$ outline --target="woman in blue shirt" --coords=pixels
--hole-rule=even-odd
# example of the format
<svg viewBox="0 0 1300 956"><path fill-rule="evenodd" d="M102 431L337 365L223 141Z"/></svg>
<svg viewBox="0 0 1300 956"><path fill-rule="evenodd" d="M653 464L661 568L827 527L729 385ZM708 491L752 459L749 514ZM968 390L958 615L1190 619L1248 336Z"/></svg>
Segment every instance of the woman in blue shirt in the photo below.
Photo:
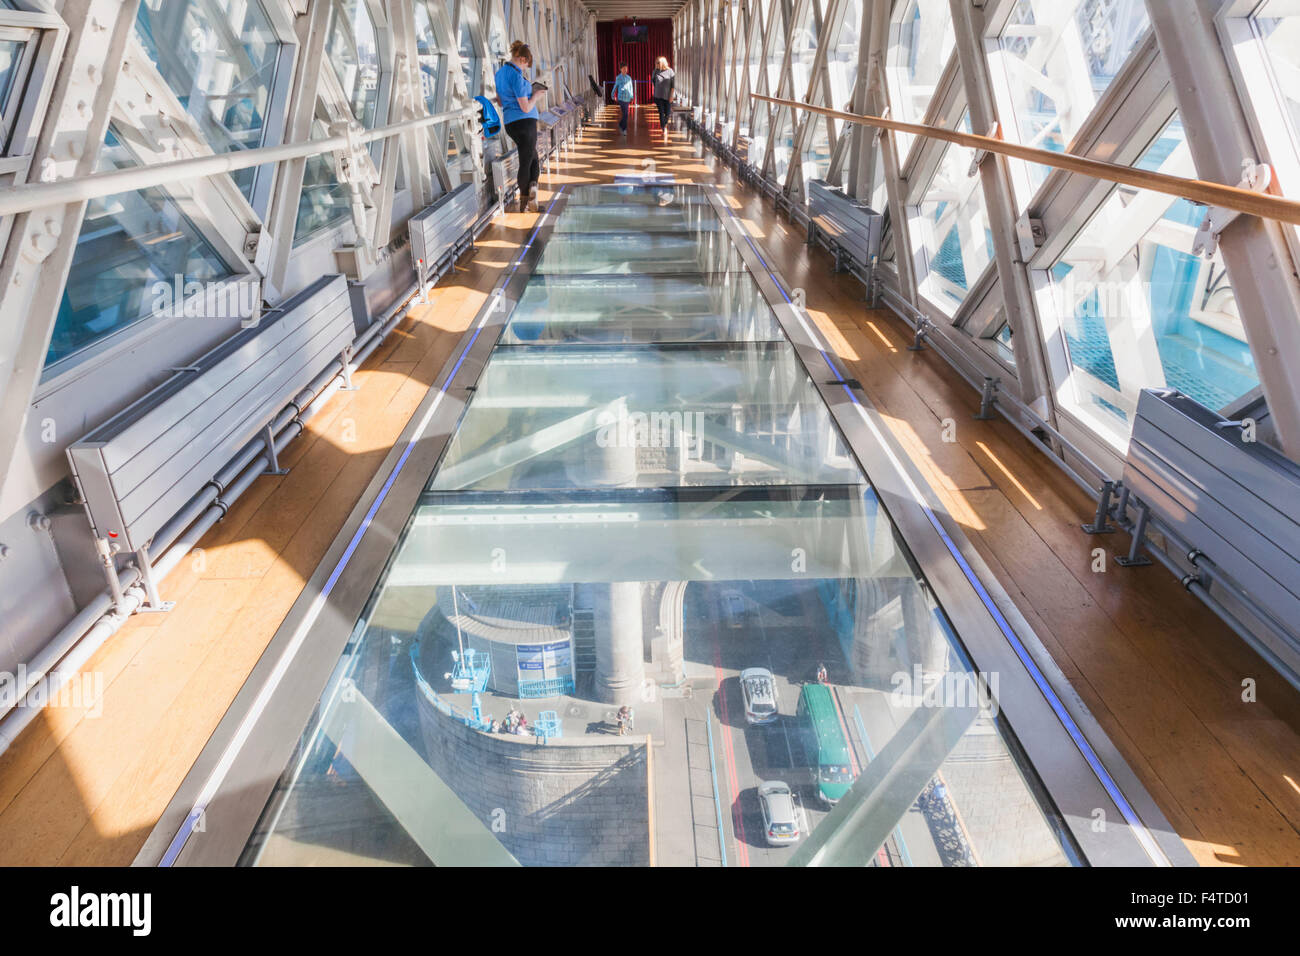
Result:
<svg viewBox="0 0 1300 956"><path fill-rule="evenodd" d="M496 92L502 108L502 122L507 133L517 146L519 162L518 172L519 212L538 212L536 196L540 172L536 145L537 141L538 103L547 93L544 87L535 90L523 71L532 67L533 59L529 46L516 40L511 46L511 60L503 64L495 75Z"/></svg>
<svg viewBox="0 0 1300 956"><path fill-rule="evenodd" d="M619 129L625 137L628 131L629 107L634 98L634 87L633 82L628 72L628 64L624 62L619 64L619 73L616 77L613 86L614 95L620 109Z"/></svg>

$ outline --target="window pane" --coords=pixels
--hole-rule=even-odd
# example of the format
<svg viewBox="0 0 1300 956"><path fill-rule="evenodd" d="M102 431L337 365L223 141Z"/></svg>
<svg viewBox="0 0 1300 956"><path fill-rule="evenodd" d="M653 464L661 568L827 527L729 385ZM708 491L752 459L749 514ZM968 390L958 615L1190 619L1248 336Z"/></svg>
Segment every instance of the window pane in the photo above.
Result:
<svg viewBox="0 0 1300 956"><path fill-rule="evenodd" d="M844 16L828 54L828 70L832 93L832 107L838 109L850 109L850 100L857 77L858 51L861 35L863 0L847 0Z"/></svg>
<svg viewBox="0 0 1300 956"><path fill-rule="evenodd" d="M794 98L802 101L808 93L809 80L818 45L817 30L812 3L808 3L805 16L792 38L791 59Z"/></svg>
<svg viewBox="0 0 1300 956"><path fill-rule="evenodd" d="M332 154L318 154L307 159L295 228L295 244L300 244L313 234L345 219L350 215L350 193L348 188L337 181ZM329 132L318 119L313 126L313 138L326 138Z"/></svg>
<svg viewBox="0 0 1300 956"><path fill-rule="evenodd" d="M466 77L470 96L481 95L483 86L482 68L481 59L477 54L468 20L468 12L462 18L459 34L459 53L465 64ZM468 3L462 3L463 11L468 11L469 7ZM536 66L541 67L540 57L535 54L537 61Z"/></svg>
<svg viewBox="0 0 1300 956"><path fill-rule="evenodd" d="M326 46L326 56L331 63L344 91L348 96L355 116L362 125L369 128L374 126L378 104L378 85L380 69L377 45L374 27L363 0L336 0L331 27Z"/></svg>
<svg viewBox="0 0 1300 956"><path fill-rule="evenodd" d="M784 22L784 12L781 2L775 2L767 15L778 23L771 41L771 46L767 59L767 87L768 95L777 96L786 47L786 42Z"/></svg>
<svg viewBox="0 0 1300 956"><path fill-rule="evenodd" d="M430 114L439 113L439 93L442 88L446 73L446 57L438 51L435 36L425 3L417 3L415 7L415 21L417 41L417 52L421 77L422 90L427 110Z"/></svg>
<svg viewBox="0 0 1300 956"><path fill-rule="evenodd" d="M894 32L895 41L890 46L888 60L892 76L891 103L898 118L905 122L919 123L924 116L938 81L955 46L955 37L948 0L908 0ZM905 158L915 137L907 134L898 134L900 156Z"/></svg>
<svg viewBox="0 0 1300 956"><path fill-rule="evenodd" d="M1261 38L1279 89L1283 97L1292 137L1300 151L1300 13L1273 17L1268 16L1278 5L1274 3L1265 6L1254 22Z"/></svg>
<svg viewBox="0 0 1300 956"><path fill-rule="evenodd" d="M1127 435L1140 388L1172 386L1212 409L1220 409L1259 384L1227 272L1219 253L1208 259L1192 255L1191 247L1204 210L1187 201L1120 186L1113 192L1052 268L1055 299L1062 318L1071 367L1072 398L1080 408L1098 412L1102 427L1119 439ZM1175 116L1140 160L1138 167L1188 177L1196 175L1181 124Z"/></svg>
<svg viewBox="0 0 1300 956"><path fill-rule="evenodd" d="M803 157L803 174L805 182L814 179L823 179L829 170L831 154L827 125L828 119L814 115L813 124L807 137Z"/></svg>
<svg viewBox="0 0 1300 956"><path fill-rule="evenodd" d="M21 63L26 44L16 40L0 40L0 113L7 108L10 95L17 83Z"/></svg>
<svg viewBox="0 0 1300 956"><path fill-rule="evenodd" d="M793 125L791 121L791 109L777 106L775 110L778 124L772 142L775 176L776 182L783 182L788 168L793 148Z"/></svg>
<svg viewBox="0 0 1300 956"><path fill-rule="evenodd" d="M46 359L46 368L151 315L158 295L185 288L187 283L221 280L234 274L163 190L152 188L89 201ZM137 165L111 127L96 169L101 172ZM168 298L168 306L179 307L179 303Z"/></svg>
<svg viewBox="0 0 1300 956"><path fill-rule="evenodd" d="M753 9L748 57L749 90L756 93L759 89L759 78L762 61L762 45L764 36L761 27L761 7L756 5Z"/></svg>
<svg viewBox="0 0 1300 956"><path fill-rule="evenodd" d="M1063 152L1150 25L1142 2L1119 2L1108 0L1019 0L999 41L1019 139L1025 145ZM1028 164L1030 188L1036 190L1051 170L1047 166Z"/></svg>
<svg viewBox="0 0 1300 956"><path fill-rule="evenodd" d="M949 144L944 149L943 157L918 209L922 225L914 241L925 256L927 273L921 284L921 292L950 314L964 300L969 289L992 259L992 241L979 173L970 176L973 150ZM961 131L971 133L969 114L965 113L958 126Z"/></svg>
<svg viewBox="0 0 1300 956"><path fill-rule="evenodd" d="M270 105L280 44L259 2L228 4L224 10L215 3L190 2L181 7L173 0L142 0L136 22L136 36L164 80L198 124L206 142L217 154L262 146L264 126ZM246 197L251 197L256 168L230 174Z"/></svg>

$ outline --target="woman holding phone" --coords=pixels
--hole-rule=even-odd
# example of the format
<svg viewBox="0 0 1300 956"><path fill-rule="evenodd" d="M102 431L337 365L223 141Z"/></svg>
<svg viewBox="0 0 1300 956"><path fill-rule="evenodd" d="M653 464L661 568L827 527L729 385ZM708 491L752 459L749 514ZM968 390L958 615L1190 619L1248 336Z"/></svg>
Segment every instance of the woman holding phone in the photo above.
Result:
<svg viewBox="0 0 1300 956"><path fill-rule="evenodd" d="M502 120L505 130L517 146L519 162L518 172L519 212L538 212L537 193L540 170L537 149L538 102L546 95L546 88L540 85L536 90L523 71L532 68L533 58L530 48L520 40L511 44L511 58L498 69L495 76L496 92L502 108Z"/></svg>

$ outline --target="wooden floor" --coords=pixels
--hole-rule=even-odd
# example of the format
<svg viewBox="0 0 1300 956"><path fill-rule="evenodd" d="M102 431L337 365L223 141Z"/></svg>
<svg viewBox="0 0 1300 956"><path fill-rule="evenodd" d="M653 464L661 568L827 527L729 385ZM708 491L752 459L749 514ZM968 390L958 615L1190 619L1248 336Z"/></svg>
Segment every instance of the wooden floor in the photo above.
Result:
<svg viewBox="0 0 1300 956"><path fill-rule="evenodd" d="M710 155L678 133L668 145L651 138L642 109L627 141L609 129L589 131L568 164L556 164L544 186L610 180L617 171L640 170L646 157L685 180L717 183L791 285L806 289L808 307L835 347L1201 864L1300 865L1300 698L1159 567L1092 573L1092 540L1077 528L1093 507L1066 477L1005 423L975 421L977 397L933 352L907 352L907 329L892 314L866 309L857 280L830 274L828 260ZM0 760L0 864L129 864L372 476L536 218L511 213L489 228L462 270L440 281L431 304L414 310L357 374L358 391L336 395L282 457L291 474L260 479L165 582L165 596L179 602L170 614L136 616L88 662L87 671L103 675L102 713L48 707ZM1245 678L1258 680L1258 702L1240 699ZM941 440L942 421L957 421L956 443Z"/></svg>

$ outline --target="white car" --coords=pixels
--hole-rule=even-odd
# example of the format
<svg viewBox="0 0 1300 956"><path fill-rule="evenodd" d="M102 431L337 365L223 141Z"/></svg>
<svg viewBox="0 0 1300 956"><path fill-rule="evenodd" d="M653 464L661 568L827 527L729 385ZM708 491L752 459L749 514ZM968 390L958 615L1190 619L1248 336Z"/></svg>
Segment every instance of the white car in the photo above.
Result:
<svg viewBox="0 0 1300 956"><path fill-rule="evenodd" d="M758 795L763 822L765 839L770 846L787 846L799 841L800 835L798 807L795 795L789 785L782 781L770 781L759 784Z"/></svg>
<svg viewBox="0 0 1300 956"><path fill-rule="evenodd" d="M752 725L772 723L778 718L779 704L776 684L772 673L764 668L754 667L743 670L740 675L740 681L746 721Z"/></svg>

